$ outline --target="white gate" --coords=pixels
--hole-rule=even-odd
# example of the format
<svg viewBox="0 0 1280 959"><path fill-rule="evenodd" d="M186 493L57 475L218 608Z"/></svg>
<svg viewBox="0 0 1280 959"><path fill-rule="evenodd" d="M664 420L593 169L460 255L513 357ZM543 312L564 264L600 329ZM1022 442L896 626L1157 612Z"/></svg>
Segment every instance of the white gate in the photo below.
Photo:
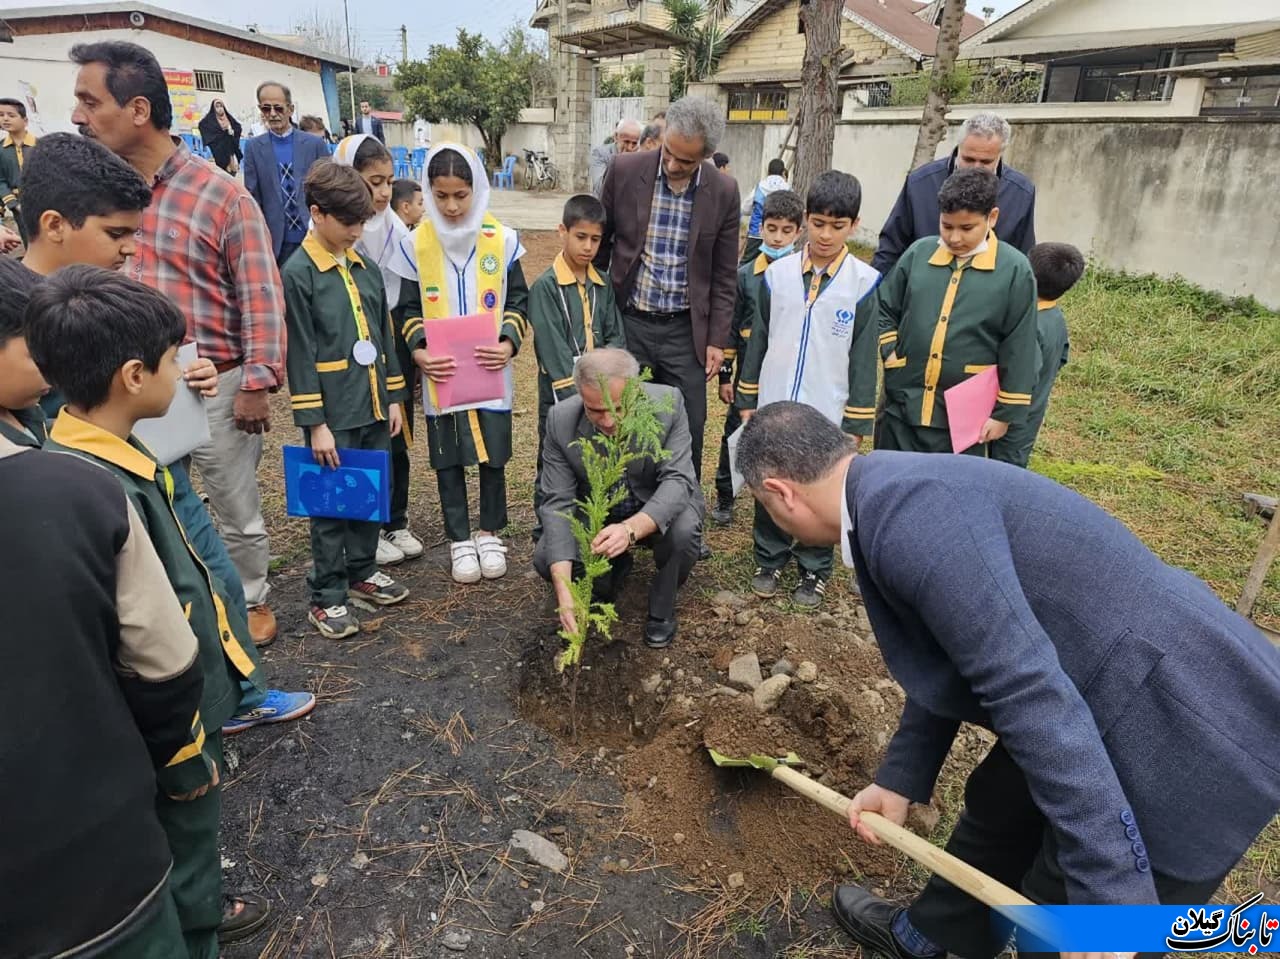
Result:
<svg viewBox="0 0 1280 959"><path fill-rule="evenodd" d="M643 114L644 98L640 97L593 98L590 128L590 147L602 145L608 137L612 136L619 121L624 118L635 119L643 126L647 122Z"/></svg>

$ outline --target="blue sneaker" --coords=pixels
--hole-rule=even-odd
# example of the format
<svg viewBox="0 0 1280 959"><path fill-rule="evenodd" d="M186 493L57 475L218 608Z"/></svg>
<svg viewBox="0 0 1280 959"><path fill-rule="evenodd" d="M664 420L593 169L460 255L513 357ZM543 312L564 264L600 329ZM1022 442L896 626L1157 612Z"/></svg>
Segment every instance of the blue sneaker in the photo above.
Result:
<svg viewBox="0 0 1280 959"><path fill-rule="evenodd" d="M314 709L316 701L313 694L305 692L287 692L271 689L261 705L231 718L222 728L223 735L232 735L259 725L291 721L306 715Z"/></svg>

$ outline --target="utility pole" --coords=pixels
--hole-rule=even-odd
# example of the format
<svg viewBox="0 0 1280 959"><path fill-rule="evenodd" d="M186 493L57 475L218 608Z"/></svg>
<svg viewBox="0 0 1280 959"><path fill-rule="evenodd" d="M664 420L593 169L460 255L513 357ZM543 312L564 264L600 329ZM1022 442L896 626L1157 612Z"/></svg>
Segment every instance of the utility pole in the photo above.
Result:
<svg viewBox="0 0 1280 959"><path fill-rule="evenodd" d="M349 62L348 67L349 94L350 100L352 122L353 128L358 122L358 115L355 96L354 75L356 68L354 62ZM353 61L351 35L347 0L343 0L344 18L348 61Z"/></svg>
<svg viewBox="0 0 1280 959"><path fill-rule="evenodd" d="M407 26L402 24L400 27L401 49L401 63L407 63L409 58L408 37Z"/></svg>

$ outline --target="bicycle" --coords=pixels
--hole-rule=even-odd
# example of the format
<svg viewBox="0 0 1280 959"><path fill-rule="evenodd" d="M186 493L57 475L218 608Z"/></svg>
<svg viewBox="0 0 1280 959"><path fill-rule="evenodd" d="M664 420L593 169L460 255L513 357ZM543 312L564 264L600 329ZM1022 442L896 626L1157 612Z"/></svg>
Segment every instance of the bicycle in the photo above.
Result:
<svg viewBox="0 0 1280 959"><path fill-rule="evenodd" d="M554 164L546 153L525 148L524 152L525 156L525 166L524 185L526 190L540 190L544 189L555 190L558 180L558 172Z"/></svg>

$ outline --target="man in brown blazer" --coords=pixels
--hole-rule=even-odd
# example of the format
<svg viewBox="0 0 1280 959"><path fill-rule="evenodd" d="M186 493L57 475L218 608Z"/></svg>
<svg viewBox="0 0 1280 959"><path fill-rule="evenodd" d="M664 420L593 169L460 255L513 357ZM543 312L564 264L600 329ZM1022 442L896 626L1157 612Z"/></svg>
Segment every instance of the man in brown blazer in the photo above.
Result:
<svg viewBox="0 0 1280 959"><path fill-rule="evenodd" d="M705 383L717 374L729 336L735 301L740 219L739 193L735 179L719 175L709 160L724 132L723 110L711 100L688 97L673 104L667 111L664 141L660 151L616 156L604 179L600 197L608 217L597 266L608 269L622 313L628 350L653 374L653 382L678 388L683 397L691 433L694 469L700 481L707 406Z"/></svg>

